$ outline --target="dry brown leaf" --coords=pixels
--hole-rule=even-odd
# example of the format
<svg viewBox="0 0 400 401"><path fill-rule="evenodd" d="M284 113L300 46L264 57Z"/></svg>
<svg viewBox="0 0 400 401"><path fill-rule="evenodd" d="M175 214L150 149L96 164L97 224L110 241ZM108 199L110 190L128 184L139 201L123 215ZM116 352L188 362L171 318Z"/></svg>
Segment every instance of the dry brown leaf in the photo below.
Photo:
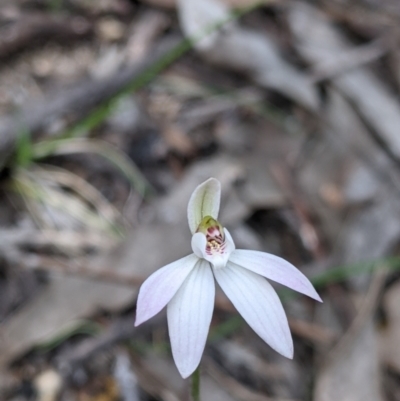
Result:
<svg viewBox="0 0 400 401"><path fill-rule="evenodd" d="M350 103L343 96L333 89L329 91L326 114L329 122L334 129L330 136L335 140L335 143L343 149L349 150L353 154L354 159L348 166L348 173L341 188L342 190L343 201L347 204L354 204L367 201L370 201L379 195L379 186L385 183L385 181L381 179L386 176L386 183L387 187L393 189L393 184L398 181L395 163L380 147L376 146L374 139L363 124L360 118L352 108Z"/></svg>
<svg viewBox="0 0 400 401"><path fill-rule="evenodd" d="M345 70L332 79L332 83L355 105L362 116L374 129L393 154L400 159L400 137L398 129L400 125L400 102L380 80L366 67L359 67L349 71ZM310 5L300 2L294 2L288 10L288 22L293 34L295 43L300 54L309 62L315 66L319 64L329 63L351 49L350 43L323 13Z"/></svg>
<svg viewBox="0 0 400 401"><path fill-rule="evenodd" d="M376 401L383 400L380 390L380 381L377 363L377 347L375 333L372 323L369 323L359 334L345 352L323 367L318 369L318 375L314 395L314 401Z"/></svg>
<svg viewBox="0 0 400 401"><path fill-rule="evenodd" d="M284 60L274 42L264 31L261 35L258 31L243 28L233 21L229 21L231 14L228 6L218 0L180 0L178 8L181 26L186 36L194 38L194 46L208 62L234 70L245 74L257 84L265 88L272 89L284 95L290 99L308 109L315 110L319 108L319 101L316 89L305 74L289 63ZM224 22L222 30L210 29L213 25Z"/></svg>
<svg viewBox="0 0 400 401"><path fill-rule="evenodd" d="M347 401L378 401L383 399L379 366L377 362L378 351L376 334L372 318L380 292L385 281L386 273L383 269L375 273L368 290L363 300L356 317L347 331L325 360L325 364L318 372L315 390L315 399L323 401L343 400Z"/></svg>

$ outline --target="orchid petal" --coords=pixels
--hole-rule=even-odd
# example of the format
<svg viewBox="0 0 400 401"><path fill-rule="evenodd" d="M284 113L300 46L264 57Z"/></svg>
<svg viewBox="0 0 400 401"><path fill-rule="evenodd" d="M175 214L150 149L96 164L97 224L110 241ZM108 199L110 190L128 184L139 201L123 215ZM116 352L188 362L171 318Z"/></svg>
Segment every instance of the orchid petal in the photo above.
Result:
<svg viewBox="0 0 400 401"><path fill-rule="evenodd" d="M192 236L191 244L194 254L200 258L205 258L206 254L206 248L207 242L206 235L200 232L196 233Z"/></svg>
<svg viewBox="0 0 400 401"><path fill-rule="evenodd" d="M135 327L157 314L171 300L187 277L195 266L199 259L196 255L191 254L161 268L151 275L142 285L139 292L137 304Z"/></svg>
<svg viewBox="0 0 400 401"><path fill-rule="evenodd" d="M225 268L213 270L214 275L219 285L245 320L259 336L275 350L281 354L289 358L293 358L293 344L289 327L285 312L279 299L274 289L265 279L250 271L229 262Z"/></svg>
<svg viewBox="0 0 400 401"><path fill-rule="evenodd" d="M225 228L224 227L225 239L225 240L227 244L226 252L229 253L229 259L231 255L235 250L236 249L235 244L231 235L227 229Z"/></svg>
<svg viewBox="0 0 400 401"><path fill-rule="evenodd" d="M210 178L198 186L191 195L188 206L188 221L191 232L193 235L195 233L203 218L210 215L212 218L217 219L220 205L221 189L221 185L219 181L214 178Z"/></svg>
<svg viewBox="0 0 400 401"><path fill-rule="evenodd" d="M261 275L269 279L284 285L292 289L308 296L318 301L322 302L320 297L307 277L294 266L285 260L272 254L257 251L247 250L235 250L231 255L230 262L245 268L253 272Z"/></svg>
<svg viewBox="0 0 400 401"><path fill-rule="evenodd" d="M213 312L215 295L215 284L209 263L203 260L200 260L189 276L169 303L167 309L168 324L173 356L178 369L183 378L185 378L192 374L199 364L205 345Z"/></svg>

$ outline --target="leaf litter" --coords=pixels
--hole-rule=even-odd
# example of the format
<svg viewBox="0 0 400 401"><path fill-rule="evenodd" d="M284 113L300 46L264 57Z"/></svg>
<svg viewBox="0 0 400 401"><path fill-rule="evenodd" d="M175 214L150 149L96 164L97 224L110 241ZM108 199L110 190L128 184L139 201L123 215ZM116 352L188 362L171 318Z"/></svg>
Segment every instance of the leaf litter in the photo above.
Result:
<svg viewBox="0 0 400 401"><path fill-rule="evenodd" d="M28 400L33 390L39 400L186 400L189 388L173 368L163 313L151 324L138 330L133 325L138 285L158 267L189 253L185 208L192 189L211 175L223 182L221 217L240 248L258 249L285 257L310 277L318 276L324 304L316 307L304 299L282 296L295 340L295 359L289 362L275 355L238 317L232 305L218 291L208 346L203 359L203 400L396 400L399 393L400 357L397 352L399 275L390 259L398 257L399 226L399 125L398 41L396 4L390 1L337 4L280 1L266 2L243 12L254 3L244 0L109 2L48 2L21 0L0 5L0 36L7 37L7 53L1 54L0 75L0 226L0 398L7 400ZM146 85L130 86L131 79L156 61L155 74L145 79ZM182 39L205 30L211 33L183 47ZM40 15L41 25L24 25L33 9ZM156 54L165 54L175 63L158 63ZM97 330L77 330L84 321ZM40 36L43 47L33 41ZM57 12L63 15L57 26Z"/></svg>

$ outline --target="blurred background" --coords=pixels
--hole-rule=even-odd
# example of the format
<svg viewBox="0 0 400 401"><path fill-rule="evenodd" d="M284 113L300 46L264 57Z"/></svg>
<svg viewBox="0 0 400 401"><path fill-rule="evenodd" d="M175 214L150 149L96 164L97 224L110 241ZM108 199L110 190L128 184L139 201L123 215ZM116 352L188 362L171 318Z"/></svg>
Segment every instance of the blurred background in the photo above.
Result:
<svg viewBox="0 0 400 401"><path fill-rule="evenodd" d="M400 4L398 0L267 0L256 5L250 0L0 0L0 400L11 401L166 401L189 400L188 382L181 379L172 360L164 312L136 329L134 325L136 296L140 284L155 270L191 252L186 216L187 202L194 187L211 176L220 180L223 188L221 223L230 230L238 248L263 250L286 258L308 275L325 302L321 305L276 285L288 316L295 343L295 356L292 362L274 352L246 325L220 291L202 364L202 401L400 401L400 257Z"/></svg>

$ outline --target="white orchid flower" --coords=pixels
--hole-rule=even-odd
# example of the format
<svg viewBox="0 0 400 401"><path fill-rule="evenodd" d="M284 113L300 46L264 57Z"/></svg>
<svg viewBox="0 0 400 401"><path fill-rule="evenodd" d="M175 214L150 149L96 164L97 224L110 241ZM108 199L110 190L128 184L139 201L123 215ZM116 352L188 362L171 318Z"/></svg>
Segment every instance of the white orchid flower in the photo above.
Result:
<svg viewBox="0 0 400 401"><path fill-rule="evenodd" d="M145 281L139 290L135 326L139 325L154 316L167 305L167 317L173 357L179 371L183 378L190 376L198 366L205 346L214 307L215 291L214 277L222 289L245 320L260 337L276 351L288 358L293 358L293 343L286 315L276 292L264 277L274 281L322 302L319 296L310 282L299 270L282 258L263 252L247 250L237 250L229 232L217 221L220 203L221 186L218 180L210 178L195 189L188 203L188 216L189 226L192 233L192 254L167 265L158 270Z"/></svg>

